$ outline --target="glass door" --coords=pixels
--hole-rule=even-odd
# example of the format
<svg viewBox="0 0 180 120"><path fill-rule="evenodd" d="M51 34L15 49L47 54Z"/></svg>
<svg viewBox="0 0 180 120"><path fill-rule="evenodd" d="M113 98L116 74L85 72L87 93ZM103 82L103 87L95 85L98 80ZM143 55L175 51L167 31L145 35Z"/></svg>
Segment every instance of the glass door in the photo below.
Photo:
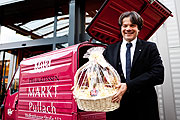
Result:
<svg viewBox="0 0 180 120"><path fill-rule="evenodd" d="M2 105L3 101L4 100L7 87L11 80L12 76L14 73L17 66L17 52L15 50L12 50L8 51L0 51L0 81L1 79L0 84L0 105ZM1 118L1 114L2 112L0 108L0 110L0 116Z"/></svg>
<svg viewBox="0 0 180 120"><path fill-rule="evenodd" d="M0 86L0 91L1 89L0 94L1 98L0 100L1 100L0 102L1 104L4 98L4 94L6 91L6 89L8 85L11 80L13 73L14 73L17 66L17 52L14 50L10 50L12 51L1 51L0 54L0 81L1 79Z"/></svg>

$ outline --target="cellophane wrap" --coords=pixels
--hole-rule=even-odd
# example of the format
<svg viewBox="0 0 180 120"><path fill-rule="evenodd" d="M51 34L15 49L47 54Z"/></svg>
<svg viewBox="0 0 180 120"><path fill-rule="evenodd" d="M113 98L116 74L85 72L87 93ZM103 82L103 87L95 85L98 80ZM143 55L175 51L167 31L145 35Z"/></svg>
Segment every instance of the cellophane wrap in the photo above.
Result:
<svg viewBox="0 0 180 120"><path fill-rule="evenodd" d="M104 98L115 95L117 93L117 89L115 86L119 84L120 84L121 81L119 76L117 72L105 59L102 53L106 49L102 47L93 47L89 49L88 49L86 53L87 54L84 54L83 58L88 58L89 60L89 61L79 68L76 73L74 77L74 88L73 93L75 98L82 99L92 99L94 100Z"/></svg>

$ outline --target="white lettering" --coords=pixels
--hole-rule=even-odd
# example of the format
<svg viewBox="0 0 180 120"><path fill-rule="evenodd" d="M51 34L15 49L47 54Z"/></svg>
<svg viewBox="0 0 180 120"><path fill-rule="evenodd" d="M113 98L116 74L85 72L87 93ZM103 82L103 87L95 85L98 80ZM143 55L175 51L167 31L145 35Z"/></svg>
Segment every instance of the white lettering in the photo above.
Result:
<svg viewBox="0 0 180 120"><path fill-rule="evenodd" d="M29 86L28 91L28 97L31 97L32 95L32 93Z"/></svg>
<svg viewBox="0 0 180 120"><path fill-rule="evenodd" d="M42 108L43 106L42 112L45 113L46 113L46 108L43 104Z"/></svg>
<svg viewBox="0 0 180 120"><path fill-rule="evenodd" d="M33 97L35 97L34 86L32 89L32 93Z"/></svg>
<svg viewBox="0 0 180 120"><path fill-rule="evenodd" d="M57 87L59 86L55 85L57 86L47 86L33 87L29 87L27 88L28 90L27 89L28 93L28 97L56 97L57 95ZM53 91L50 89L54 89L54 94L50 93Z"/></svg>
<svg viewBox="0 0 180 120"><path fill-rule="evenodd" d="M40 97L39 86L38 88L37 86L36 91L35 98L36 96L37 94L39 98Z"/></svg>
<svg viewBox="0 0 180 120"><path fill-rule="evenodd" d="M40 60L35 63L34 70L36 70L38 72L43 72L49 68L51 64L51 58L44 58Z"/></svg>
<svg viewBox="0 0 180 120"><path fill-rule="evenodd" d="M56 98L57 91L57 87L59 86L54 86L55 90L55 96Z"/></svg>
<svg viewBox="0 0 180 120"><path fill-rule="evenodd" d="M33 109L32 108L32 104L33 106L32 102L29 102L29 110Z"/></svg>
<svg viewBox="0 0 180 120"><path fill-rule="evenodd" d="M43 120L41 119L46 120L63 120L61 118L54 116L38 115L36 114L26 113L25 112L25 116L26 118L35 119L39 119Z"/></svg>
<svg viewBox="0 0 180 120"><path fill-rule="evenodd" d="M39 111L41 111L41 107L39 109ZM40 103L39 107L40 105L41 106L41 101Z"/></svg>
<svg viewBox="0 0 180 120"><path fill-rule="evenodd" d="M45 90L45 86L42 86L41 89L41 96L42 98L44 94L44 97L46 97L45 92L46 88Z"/></svg>
<svg viewBox="0 0 180 120"><path fill-rule="evenodd" d="M39 112L48 113L55 113L56 115L56 108L53 104L53 102L51 102L49 106L47 104L43 105L42 106L42 102L38 101L40 102L29 102L29 111Z"/></svg>
<svg viewBox="0 0 180 120"><path fill-rule="evenodd" d="M28 97L56 97L57 95L57 89L58 85L54 85L56 86L46 86L32 87L28 87L27 89L28 93ZM55 103L52 102L48 103L39 101L35 102L34 101L32 102L33 101L29 102L29 111L37 112L50 113L48 114L55 113L56 115L56 108L53 104ZM51 93L53 90L54 94Z"/></svg>
<svg viewBox="0 0 180 120"><path fill-rule="evenodd" d="M51 109L52 113L56 113L56 109L54 105L53 107L53 102L51 102Z"/></svg>
<svg viewBox="0 0 180 120"><path fill-rule="evenodd" d="M14 110L8 109L7 112L8 110L8 115L11 116L12 115Z"/></svg>
<svg viewBox="0 0 180 120"><path fill-rule="evenodd" d="M47 97L49 97L49 94L51 98L52 96L50 91L52 87L52 86L47 86Z"/></svg>
<svg viewBox="0 0 180 120"><path fill-rule="evenodd" d="M49 107L51 106L47 106L47 112L50 113L52 112L49 111Z"/></svg>

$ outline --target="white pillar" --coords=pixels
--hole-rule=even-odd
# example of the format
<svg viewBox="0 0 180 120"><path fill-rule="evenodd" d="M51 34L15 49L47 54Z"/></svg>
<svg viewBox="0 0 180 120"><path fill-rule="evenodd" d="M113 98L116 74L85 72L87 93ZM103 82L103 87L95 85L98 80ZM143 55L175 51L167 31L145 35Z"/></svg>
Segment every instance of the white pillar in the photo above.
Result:
<svg viewBox="0 0 180 120"><path fill-rule="evenodd" d="M158 29L157 34L157 45L159 49L161 57L162 57L163 62L165 69L165 80L162 86L162 95L164 106L163 104L164 108L164 118L165 116L164 120L176 120L176 113L174 97L173 85L171 69L170 59L168 43L167 32L166 25L164 24Z"/></svg>
<svg viewBox="0 0 180 120"><path fill-rule="evenodd" d="M178 28L179 34L179 39L180 37L180 6L179 8L180 4L180 0L174 0L175 2L176 13L177 19Z"/></svg>

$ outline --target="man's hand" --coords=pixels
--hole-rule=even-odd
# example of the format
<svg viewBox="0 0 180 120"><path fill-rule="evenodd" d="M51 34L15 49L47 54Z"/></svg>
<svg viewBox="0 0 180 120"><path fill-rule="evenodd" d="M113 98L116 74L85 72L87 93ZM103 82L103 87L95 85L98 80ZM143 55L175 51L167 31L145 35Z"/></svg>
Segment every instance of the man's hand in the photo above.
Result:
<svg viewBox="0 0 180 120"><path fill-rule="evenodd" d="M113 96L112 101L112 102L116 102L119 103L122 98L122 97L126 91L127 89L127 84L125 83L121 83L115 87L119 89L117 93Z"/></svg>

